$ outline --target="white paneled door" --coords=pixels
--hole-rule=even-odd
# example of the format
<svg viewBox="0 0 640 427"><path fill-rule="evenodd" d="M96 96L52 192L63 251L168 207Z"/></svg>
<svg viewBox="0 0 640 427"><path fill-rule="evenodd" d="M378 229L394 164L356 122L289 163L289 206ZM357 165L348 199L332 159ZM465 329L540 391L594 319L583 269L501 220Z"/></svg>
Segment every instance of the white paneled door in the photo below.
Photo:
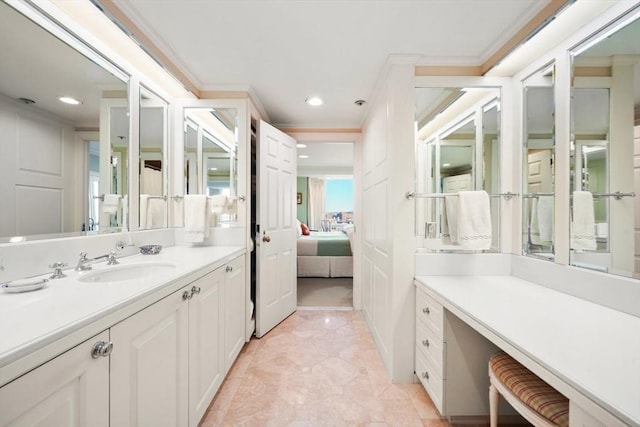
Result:
<svg viewBox="0 0 640 427"><path fill-rule="evenodd" d="M257 260L256 309L256 336L261 337L296 310L297 303L296 274L296 165L296 141L292 138L266 123L261 121L259 131L258 158L258 182L257 207L258 227L256 231Z"/></svg>

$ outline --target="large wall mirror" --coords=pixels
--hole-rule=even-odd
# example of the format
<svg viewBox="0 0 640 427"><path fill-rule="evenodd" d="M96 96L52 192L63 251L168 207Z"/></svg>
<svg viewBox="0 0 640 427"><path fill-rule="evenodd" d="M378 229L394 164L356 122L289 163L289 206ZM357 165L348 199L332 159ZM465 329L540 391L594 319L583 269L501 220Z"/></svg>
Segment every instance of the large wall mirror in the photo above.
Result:
<svg viewBox="0 0 640 427"><path fill-rule="evenodd" d="M211 216L209 223L213 225L226 225L235 223L237 219L238 175L238 108L203 108L191 107L184 109L184 194L206 194L209 198L208 203Z"/></svg>
<svg viewBox="0 0 640 427"><path fill-rule="evenodd" d="M614 27L609 27L577 48L573 53L571 113L571 187L570 260L572 265L594 269L631 277L640 278L640 249L636 244L640 235L640 203L637 196L640 192L640 46L640 9L636 8L634 12L618 21Z"/></svg>
<svg viewBox="0 0 640 427"><path fill-rule="evenodd" d="M85 234L89 232L111 232L121 230L127 226L127 212L122 203L127 194L129 127L127 76L42 16L47 31L4 2L0 2L0 169L0 242L42 239ZM79 47L89 58L69 45Z"/></svg>
<svg viewBox="0 0 640 427"><path fill-rule="evenodd" d="M140 97L140 116L139 120L140 142L140 163L139 192L140 196L139 211L139 229L154 229L167 227L167 172L167 113L167 103L153 92L141 86Z"/></svg>
<svg viewBox="0 0 640 427"><path fill-rule="evenodd" d="M524 106L523 135L524 147L523 172L523 254L550 260L554 260L554 187L555 129L553 64L549 64L523 80L523 102Z"/></svg>
<svg viewBox="0 0 640 427"><path fill-rule="evenodd" d="M500 90L496 88L416 88L416 202L416 235L421 239L423 248L434 250L465 250L461 246L447 239L443 218L446 197L456 197L458 192L468 190L485 190L489 195L491 222L491 251L500 251L500 183L499 178L500 116Z"/></svg>

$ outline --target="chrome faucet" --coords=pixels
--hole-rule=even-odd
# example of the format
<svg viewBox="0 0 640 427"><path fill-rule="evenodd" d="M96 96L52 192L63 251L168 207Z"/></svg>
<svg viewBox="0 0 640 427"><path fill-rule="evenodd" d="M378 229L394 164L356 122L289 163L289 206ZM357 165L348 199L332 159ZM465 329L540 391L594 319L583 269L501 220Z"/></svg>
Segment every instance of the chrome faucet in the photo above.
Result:
<svg viewBox="0 0 640 427"><path fill-rule="evenodd" d="M119 263L116 258L116 252L111 252L108 254L99 256L91 259L87 258L87 252L80 252L80 258L76 267L76 271L84 271L91 270L92 268L91 264L101 259L107 258L107 265L115 265Z"/></svg>

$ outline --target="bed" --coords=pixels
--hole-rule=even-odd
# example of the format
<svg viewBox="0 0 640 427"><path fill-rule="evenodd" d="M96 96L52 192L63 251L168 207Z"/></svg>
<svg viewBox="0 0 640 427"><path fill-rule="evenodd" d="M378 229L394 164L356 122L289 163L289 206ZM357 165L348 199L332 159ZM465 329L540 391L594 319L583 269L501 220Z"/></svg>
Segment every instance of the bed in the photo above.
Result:
<svg viewBox="0 0 640 427"><path fill-rule="evenodd" d="M311 231L309 235L299 235L297 242L297 273L298 277L322 277L326 278L345 277L353 277L353 260L351 248L351 235L348 231L320 232Z"/></svg>

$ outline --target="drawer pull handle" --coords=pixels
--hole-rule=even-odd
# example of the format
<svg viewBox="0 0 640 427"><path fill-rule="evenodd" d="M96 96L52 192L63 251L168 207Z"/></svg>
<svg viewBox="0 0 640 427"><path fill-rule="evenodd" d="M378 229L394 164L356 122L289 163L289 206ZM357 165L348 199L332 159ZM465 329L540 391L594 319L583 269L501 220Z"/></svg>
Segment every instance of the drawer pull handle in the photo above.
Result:
<svg viewBox="0 0 640 427"><path fill-rule="evenodd" d="M430 346L430 343L428 339L426 339L422 341L423 346L428 347Z"/></svg>
<svg viewBox="0 0 640 427"><path fill-rule="evenodd" d="M427 380L429 380L429 373L426 371L422 373L422 377Z"/></svg>
<svg viewBox="0 0 640 427"><path fill-rule="evenodd" d="M422 312L428 315L430 314L430 309L428 307L425 307L425 309L424 307L422 311L424 311Z"/></svg>

